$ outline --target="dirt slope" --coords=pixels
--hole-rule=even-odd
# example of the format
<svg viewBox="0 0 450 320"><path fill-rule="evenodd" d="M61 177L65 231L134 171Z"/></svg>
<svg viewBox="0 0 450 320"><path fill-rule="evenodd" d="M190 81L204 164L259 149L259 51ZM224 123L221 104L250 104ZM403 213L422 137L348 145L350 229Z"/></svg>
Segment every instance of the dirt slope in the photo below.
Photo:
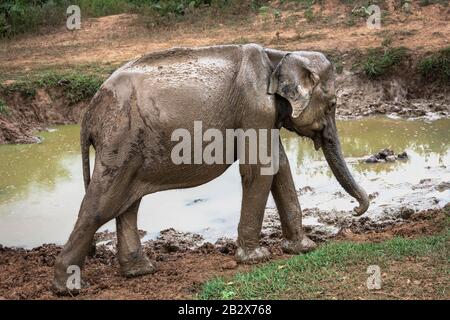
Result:
<svg viewBox="0 0 450 320"><path fill-rule="evenodd" d="M222 24L214 21L182 22L168 30L147 28L138 16L126 14L83 20L81 30L69 31L62 27L57 30L48 31L41 35L28 35L18 40L6 41L0 44L0 69L13 70L29 70L48 65L68 65L98 62L123 62L139 56L147 52L156 51L176 46L197 46L230 43L254 42L267 46L293 50L332 50L343 51L380 46L385 37L391 37L395 46L404 46L416 51L434 50L450 45L450 8L439 5L431 5L424 7L414 4L411 14L407 14L398 9L388 0L387 16L382 21L382 29L368 29L363 18L352 18L355 25L348 25L350 6L345 6L338 0L330 0L323 7L314 5L314 18L310 23L305 19L304 10L288 5L281 7L281 17L278 21L271 14L264 16L252 13L228 23Z"/></svg>

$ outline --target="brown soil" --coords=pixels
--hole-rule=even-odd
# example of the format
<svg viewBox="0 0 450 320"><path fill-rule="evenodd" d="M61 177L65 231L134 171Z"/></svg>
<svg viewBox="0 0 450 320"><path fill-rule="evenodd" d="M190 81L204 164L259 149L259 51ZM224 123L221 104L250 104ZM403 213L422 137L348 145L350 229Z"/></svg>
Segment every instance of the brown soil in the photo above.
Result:
<svg viewBox="0 0 450 320"><path fill-rule="evenodd" d="M395 237L411 238L415 238L428 235L437 234L442 230L446 220L450 214L450 205L448 205L442 210L431 209L412 214L408 219L406 223L391 226L383 231L373 230L368 231L360 228L360 226L352 226L349 228L342 229L337 238L339 240L348 240L358 242L379 242L391 239Z"/></svg>
<svg viewBox="0 0 450 320"><path fill-rule="evenodd" d="M182 237L172 229L162 232L161 239L145 242L145 253L156 263L158 270L155 274L131 279L124 278L119 274L118 263L109 244L98 246L94 257L88 258L82 275L88 285L76 299L183 299L194 298L201 288L202 283L215 276L228 276L238 272L249 270L252 266L236 264L233 258L235 246L232 241L222 240L215 244L205 243L192 249L198 242L195 236ZM50 244L41 246L30 250L0 247L0 299L67 299L67 297L56 297L51 290L51 284L54 260L62 247ZM442 210L429 210L413 214L408 221L400 225L388 227L383 230L368 232L350 228L339 234L336 241L379 242L397 236L412 238L435 234L445 229L449 208ZM410 268L416 272L415 278L428 284L424 287L416 286L415 298L428 297L428 286L433 284L432 273L420 273L417 264L423 267L424 260L411 259L401 266L393 261L389 268ZM346 290L344 297L339 285L321 298L332 298L338 296L345 298L368 298L380 293L373 294L357 288L360 282L351 290ZM270 248L272 259L283 259L289 257L282 253L279 245L280 239L266 233L261 242ZM406 282L399 288L397 298L409 293L404 286L411 286L406 279L391 280L395 282ZM113 234L100 234L98 240L104 241L109 239L114 242ZM392 298L392 292L391 292L383 298Z"/></svg>

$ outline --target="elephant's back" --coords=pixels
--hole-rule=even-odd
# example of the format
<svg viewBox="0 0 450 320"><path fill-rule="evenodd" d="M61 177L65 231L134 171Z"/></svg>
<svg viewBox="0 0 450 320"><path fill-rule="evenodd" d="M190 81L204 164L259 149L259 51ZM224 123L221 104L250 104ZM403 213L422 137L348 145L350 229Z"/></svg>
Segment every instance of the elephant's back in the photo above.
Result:
<svg viewBox="0 0 450 320"><path fill-rule="evenodd" d="M208 90L210 86L216 87L226 83L231 80L239 68L240 54L240 49L236 46L218 46L216 47L194 48L176 48L161 52L146 55L134 61L121 70L121 72L139 78L145 85L161 89L165 88L178 89L187 86L201 86L204 90Z"/></svg>
<svg viewBox="0 0 450 320"><path fill-rule="evenodd" d="M194 119L200 119L206 114L213 114L220 110L232 100L230 96L235 86L235 79L240 67L239 46L219 46L200 49L175 49L160 53L151 54L130 62L119 69L104 83L102 87L113 92L117 100L117 105L119 109L135 98L142 115L151 115L152 121L162 124L170 121L172 125L175 119L181 120L187 117Z"/></svg>

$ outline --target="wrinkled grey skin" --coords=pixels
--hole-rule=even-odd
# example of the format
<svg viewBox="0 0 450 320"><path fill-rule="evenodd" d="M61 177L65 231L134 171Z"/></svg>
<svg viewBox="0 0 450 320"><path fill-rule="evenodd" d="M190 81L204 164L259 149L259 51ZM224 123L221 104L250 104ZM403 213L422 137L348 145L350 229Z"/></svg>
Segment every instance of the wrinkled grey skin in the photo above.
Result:
<svg viewBox="0 0 450 320"><path fill-rule="evenodd" d="M203 121L203 129L216 128L223 132L227 129L268 129L284 127L301 135L312 138L317 149L321 148L335 176L346 191L358 200L360 206L354 209L359 216L367 210L369 203L366 193L353 179L348 170L342 155L335 124L335 92L332 66L322 53L297 51L288 53L251 44L195 48L178 48L158 53L149 54L127 64L115 72L103 85L92 101L83 118L81 130L82 157L86 191L75 227L55 264L54 289L59 293L66 293L67 267L71 265L82 266L91 246L94 234L100 226L112 219L117 221L118 257L122 274L131 277L155 272L155 268L143 252L137 230L137 214L141 198L145 195L164 190L198 186L216 178L228 168L228 164L174 165L170 157L172 148L177 142L171 142L171 133L178 128L186 128L193 134L194 120ZM240 262L253 263L267 259L270 253L258 245L266 202L271 191L279 212L284 239L283 247L286 252L296 254L315 249L315 243L306 237L302 229L301 212L287 157L280 142L279 153L280 160L278 172L273 176L260 174L261 164L240 164L243 194L238 234L236 259ZM96 156L92 178L89 171L89 145L94 145Z"/></svg>

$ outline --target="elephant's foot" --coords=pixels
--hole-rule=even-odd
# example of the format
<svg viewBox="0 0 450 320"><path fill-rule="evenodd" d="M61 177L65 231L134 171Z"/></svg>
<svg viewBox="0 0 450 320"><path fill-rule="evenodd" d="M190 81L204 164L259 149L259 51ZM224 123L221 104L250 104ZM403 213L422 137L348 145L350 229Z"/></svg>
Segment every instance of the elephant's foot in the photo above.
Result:
<svg viewBox="0 0 450 320"><path fill-rule="evenodd" d="M90 287L88 283L82 280L80 280L80 288L75 288L71 289L67 286L66 282L62 283L58 280L55 278L53 281L51 290L52 289L53 293L57 295L58 296L76 296L81 293L80 292L82 288L83 289Z"/></svg>
<svg viewBox="0 0 450 320"><path fill-rule="evenodd" d="M306 253L314 250L317 246L315 242L310 239L305 235L304 234L301 240L284 240L282 243L282 248L285 253L294 254Z"/></svg>
<svg viewBox="0 0 450 320"><path fill-rule="evenodd" d="M270 256L270 253L266 248L262 247L258 247L254 249L246 249L239 247L236 252L235 257L236 261L240 263L250 264L254 264L260 262L269 260Z"/></svg>
<svg viewBox="0 0 450 320"><path fill-rule="evenodd" d="M63 265L57 258L55 265L55 270L54 277L51 290L57 295L60 296L74 296L79 294L81 289L86 288L90 285L82 280L80 272L74 272L65 267L64 263Z"/></svg>
<svg viewBox="0 0 450 320"><path fill-rule="evenodd" d="M129 278L134 277L150 274L154 273L156 270L156 268L146 256L142 254L139 258L120 263L120 270L122 275Z"/></svg>

